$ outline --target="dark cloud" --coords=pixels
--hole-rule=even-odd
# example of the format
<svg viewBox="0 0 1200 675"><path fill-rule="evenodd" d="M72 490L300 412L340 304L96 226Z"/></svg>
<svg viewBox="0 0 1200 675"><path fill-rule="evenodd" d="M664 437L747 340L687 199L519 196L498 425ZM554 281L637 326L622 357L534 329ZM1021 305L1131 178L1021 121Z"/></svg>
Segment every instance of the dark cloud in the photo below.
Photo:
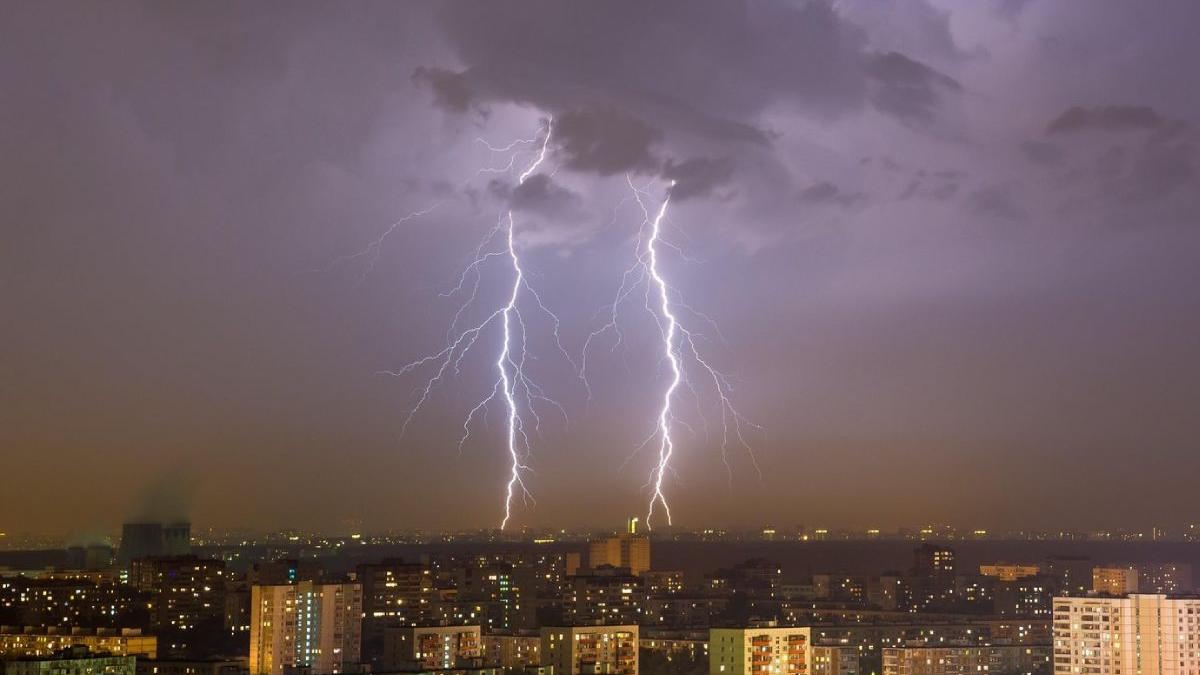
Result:
<svg viewBox="0 0 1200 675"><path fill-rule="evenodd" d="M1091 129L1111 131L1144 130L1153 130L1161 127L1167 122L1154 108L1147 106L1127 106L1116 105L1087 108L1076 106L1065 111L1047 125L1047 134L1067 133Z"/></svg>
<svg viewBox="0 0 1200 675"><path fill-rule="evenodd" d="M1197 153L1195 147L1187 142L1167 145L1152 144L1136 155L1128 164L1128 169L1120 184L1120 194L1126 199L1134 201L1143 201L1163 198L1178 190L1189 187L1194 191L1200 189L1200 185L1196 181L1197 174L1196 159Z"/></svg>
<svg viewBox="0 0 1200 675"><path fill-rule="evenodd" d="M865 38L824 2L745 2L722 0L671 0L649 4L628 0L566 5L550 0L521 1L501 0L493 3L451 2L441 4L441 23L479 89L494 98L533 102L556 111L584 102L619 102L640 113L653 108L681 123L687 115L744 123L767 104L786 99L798 105L832 112L855 107L862 100L863 84L859 61Z"/></svg>
<svg viewBox="0 0 1200 675"><path fill-rule="evenodd" d="M1054 144L1040 141L1027 141L1021 144L1020 149L1024 156L1032 162L1045 166L1052 166L1061 164L1065 158L1065 152L1061 147Z"/></svg>
<svg viewBox="0 0 1200 675"><path fill-rule="evenodd" d="M864 70L877 85L871 96L872 103L878 109L908 122L928 122L934 118L943 94L960 92L962 87L956 80L902 54L895 52L870 55L864 60Z"/></svg>
<svg viewBox="0 0 1200 675"><path fill-rule="evenodd" d="M640 213L619 173L633 170L660 204L664 178L677 180L667 233L697 264L664 259L678 292L722 326L713 355L737 377L740 409L772 432L756 448L770 483L821 474L811 490L734 490L730 499L709 499L727 480L717 443L685 432L671 492L682 525L760 527L769 513L813 513L847 525L888 526L954 516L964 526L1062 527L1045 503L1079 504L1078 521L1110 529L1121 519L1157 523L1197 509L1193 384L1200 377L1197 136L1182 120L1200 119L1200 99L1186 66L1200 58L1195 0L1090 0L1084 13L1070 3L1030 2L1011 22L986 4L937 0L608 0L596 2L450 0L346 6L332 3L51 3L14 1L0 7L0 304L0 452L11 475L51 476L69 492L86 492L93 517L110 527L140 511L168 518L186 512L205 526L335 528L351 514L373 529L491 526L507 464L494 422L456 453L463 418L492 382L497 331L487 332L401 440L398 431L419 380L373 376L440 347L462 296L442 298L506 204L516 211L528 278L562 319L563 344L575 353L630 265ZM540 506L517 513L523 525L607 526L645 504L640 481L613 469L641 439L664 378L652 317L628 310L625 349L597 349L592 403L538 325L530 324L530 367L573 417L569 433L548 418L529 479ZM0 491L0 528L64 529L80 523L77 503L44 499L43 481L8 481ZM588 120L520 187L515 186L533 147L520 143L516 166L475 140L502 147L576 111ZM1088 108L1049 135L1044 126L1073 104L1097 101L1152 102L1153 115L1114 115ZM176 506L174 484L139 509L140 485L173 469L195 478L195 498ZM477 319L512 276L501 263L479 271ZM1071 489L1132 494L1117 507L1068 497L1059 477L1084 471ZM904 489L936 473L975 490L964 497ZM361 251L388 230L380 246L325 273L310 273L341 253ZM395 491L396 475L428 477ZM849 489L870 498L837 501Z"/></svg>
<svg viewBox="0 0 1200 675"><path fill-rule="evenodd" d="M729 182L733 174L734 164L732 158L692 158L678 163L668 159L662 170L662 176L674 182L670 192L673 199L680 201L693 197L709 195L718 187Z"/></svg>
<svg viewBox="0 0 1200 675"><path fill-rule="evenodd" d="M1029 219L1029 214L1025 208L1021 206L1015 194L1014 186L1010 184L1001 184L981 188L970 194L967 202L972 211L987 216L1010 221L1024 221Z"/></svg>
<svg viewBox="0 0 1200 675"><path fill-rule="evenodd" d="M947 183L942 185L937 186L930 190L930 196L934 199L940 201L945 201L953 198L958 193L959 187L959 183Z"/></svg>
<svg viewBox="0 0 1200 675"><path fill-rule="evenodd" d="M1095 172L1101 179L1116 179L1123 175L1129 160L1129 151L1121 146L1110 146L1095 159Z"/></svg>
<svg viewBox="0 0 1200 675"><path fill-rule="evenodd" d="M442 68L421 66L414 69L413 78L416 82L427 84L434 94L435 103L451 112L458 113L466 113L474 101L472 92L467 76Z"/></svg>
<svg viewBox="0 0 1200 675"><path fill-rule="evenodd" d="M828 181L821 181L801 190L798 196L800 202L809 205L822 205L833 204L845 207L853 206L864 201L866 197L860 193L847 194L836 185Z"/></svg>
<svg viewBox="0 0 1200 675"><path fill-rule="evenodd" d="M536 174L514 187L502 181L494 180L489 184L489 191L496 197L506 202L511 209L540 215L550 219L578 220L581 215L583 200L581 196L567 188L556 183L547 174Z"/></svg>
<svg viewBox="0 0 1200 675"><path fill-rule="evenodd" d="M945 171L929 172L921 170L914 173L915 178L911 179L896 198L899 202L915 198L923 198L938 201L946 201L951 199L958 193L961 179L966 178L964 173L956 171Z"/></svg>
<svg viewBox="0 0 1200 675"><path fill-rule="evenodd" d="M950 24L951 12L934 6L927 0L843 0L837 4L839 12L867 31L872 45L882 51L899 51L919 57L954 62L967 58L967 53L956 44Z"/></svg>
<svg viewBox="0 0 1200 675"><path fill-rule="evenodd" d="M589 171L604 175L626 172L651 172L657 169L659 162L652 153L652 145L661 138L662 132L639 119L623 113L610 105L601 107L571 110L558 116L554 122L553 143L565 156L565 167L578 171Z"/></svg>

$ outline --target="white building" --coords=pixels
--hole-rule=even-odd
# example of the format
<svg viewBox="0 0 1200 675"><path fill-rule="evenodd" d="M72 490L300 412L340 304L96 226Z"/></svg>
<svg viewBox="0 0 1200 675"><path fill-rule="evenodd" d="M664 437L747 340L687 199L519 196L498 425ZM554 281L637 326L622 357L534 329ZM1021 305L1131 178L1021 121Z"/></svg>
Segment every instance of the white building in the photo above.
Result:
<svg viewBox="0 0 1200 675"><path fill-rule="evenodd" d="M359 663L362 621L362 586L356 583L327 584L306 581L288 585L256 585L251 588L250 674L255 675L282 675L285 670L302 669L316 675L336 674L356 671Z"/></svg>
<svg viewBox="0 0 1200 675"><path fill-rule="evenodd" d="M639 641L637 625L601 625L597 626L545 627L540 628L542 666L552 666L554 675L638 675L638 655Z"/></svg>
<svg viewBox="0 0 1200 675"><path fill-rule="evenodd" d="M710 630L709 645L710 662L709 675L809 675L812 661L811 650L811 634L809 628L790 628L764 627L760 628L714 628Z"/></svg>
<svg viewBox="0 0 1200 675"><path fill-rule="evenodd" d="M1053 624L1054 675L1200 675L1200 598L1169 598L1164 595L1135 595L1123 597L1054 598Z"/></svg>

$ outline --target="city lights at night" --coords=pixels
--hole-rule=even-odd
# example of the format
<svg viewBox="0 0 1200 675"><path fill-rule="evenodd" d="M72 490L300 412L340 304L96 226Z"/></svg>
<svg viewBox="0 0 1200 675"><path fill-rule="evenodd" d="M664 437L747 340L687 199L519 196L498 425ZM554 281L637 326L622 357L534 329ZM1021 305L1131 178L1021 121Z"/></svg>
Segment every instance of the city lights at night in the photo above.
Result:
<svg viewBox="0 0 1200 675"><path fill-rule="evenodd" d="M0 675L1200 675L1200 413L1200 88L1195 83L1200 2L1188 0L414 0L386 2L112 0L0 1Z"/></svg>

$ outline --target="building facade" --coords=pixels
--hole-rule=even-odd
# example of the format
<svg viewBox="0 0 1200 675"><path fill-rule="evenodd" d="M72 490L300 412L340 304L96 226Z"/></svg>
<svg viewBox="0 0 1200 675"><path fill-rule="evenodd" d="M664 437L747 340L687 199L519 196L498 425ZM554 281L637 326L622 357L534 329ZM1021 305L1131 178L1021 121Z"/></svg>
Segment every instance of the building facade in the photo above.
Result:
<svg viewBox="0 0 1200 675"><path fill-rule="evenodd" d="M1170 598L1164 595L1137 594L1124 597L1055 598L1053 618L1054 675L1197 675L1200 671L1200 598Z"/></svg>
<svg viewBox="0 0 1200 675"><path fill-rule="evenodd" d="M709 646L710 662L709 669L710 675L809 675L811 668L811 628L792 628L764 627L760 628L714 628L710 630Z"/></svg>
<svg viewBox="0 0 1200 675"><path fill-rule="evenodd" d="M542 660L542 666L552 666L554 675L638 675L639 634L637 625L611 626L544 627L540 629Z"/></svg>
<svg viewBox="0 0 1200 675"><path fill-rule="evenodd" d="M480 626L476 625L460 626L431 626L419 627L413 626L389 628L385 631L380 669L385 670L444 670L460 667L479 666L484 656Z"/></svg>
<svg viewBox="0 0 1200 675"><path fill-rule="evenodd" d="M329 583L301 582L293 585L252 586L251 593L250 668L251 675L280 675L291 669L307 669L315 675L355 672L359 666L362 617L362 586L356 583Z"/></svg>
<svg viewBox="0 0 1200 675"><path fill-rule="evenodd" d="M136 558L130 566L130 583L150 597L151 625L161 630L188 631L203 627L224 625L225 612L226 571L224 561L189 556Z"/></svg>
<svg viewBox="0 0 1200 675"><path fill-rule="evenodd" d="M1050 650L1044 646L986 646L971 645L967 646L930 646L885 648L882 652L882 675L977 675L981 673L991 673L1007 675L1037 675L1049 672Z"/></svg>
<svg viewBox="0 0 1200 675"><path fill-rule="evenodd" d="M157 636L145 635L138 629L70 629L27 627L6 627L0 627L0 658L9 659L32 657L49 657L68 648L81 647L93 653L105 653L117 656L138 656L152 659L157 657Z"/></svg>
<svg viewBox="0 0 1200 675"><path fill-rule="evenodd" d="M117 656L91 653L85 647L73 647L53 656L0 661L0 674L5 675L135 675L136 656Z"/></svg>
<svg viewBox="0 0 1200 675"><path fill-rule="evenodd" d="M651 568L651 554L650 541L647 536L628 533L598 539L589 543L588 565L593 568L608 566L629 569L632 574L639 575Z"/></svg>
<svg viewBox="0 0 1200 675"><path fill-rule="evenodd" d="M1138 592L1139 587L1137 567L1132 566L1098 566L1093 568L1092 592L1107 595L1121 595Z"/></svg>

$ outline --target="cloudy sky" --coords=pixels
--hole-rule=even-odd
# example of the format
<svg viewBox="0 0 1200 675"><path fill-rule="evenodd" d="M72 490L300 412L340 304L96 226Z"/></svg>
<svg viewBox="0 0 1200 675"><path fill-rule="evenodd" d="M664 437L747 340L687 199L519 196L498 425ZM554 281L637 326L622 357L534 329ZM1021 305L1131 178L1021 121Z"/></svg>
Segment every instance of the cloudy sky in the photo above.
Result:
<svg viewBox="0 0 1200 675"><path fill-rule="evenodd" d="M559 323L566 354L577 361L634 259L642 216L629 184L654 208L670 193L662 262L707 359L727 374L753 450L722 449L719 402L698 374L678 399L677 454L665 484L678 524L880 526L936 521L984 527L1112 527L1191 522L1200 512L1197 389L1200 378L1200 91L1195 78L1200 4L1190 1L952 0L492 2L433 3L5 3L0 10L0 359L0 531L107 529L127 517L187 512L199 526L484 527L498 522L507 467L502 407L492 406L460 449L463 419L493 385L499 324L492 324L404 429L430 370L381 375L441 349L463 296L445 297L499 216L512 210L525 272ZM669 377L653 319L636 293L618 312L622 343L610 331L589 349L591 396L552 341L549 319L526 303L531 373L567 414L545 407L525 478L537 504L515 508L515 525L605 525L644 511L655 447L640 450ZM502 302L512 271L498 256L479 267L479 298L461 317L468 326ZM539 172L517 185L551 119L554 131Z"/></svg>

